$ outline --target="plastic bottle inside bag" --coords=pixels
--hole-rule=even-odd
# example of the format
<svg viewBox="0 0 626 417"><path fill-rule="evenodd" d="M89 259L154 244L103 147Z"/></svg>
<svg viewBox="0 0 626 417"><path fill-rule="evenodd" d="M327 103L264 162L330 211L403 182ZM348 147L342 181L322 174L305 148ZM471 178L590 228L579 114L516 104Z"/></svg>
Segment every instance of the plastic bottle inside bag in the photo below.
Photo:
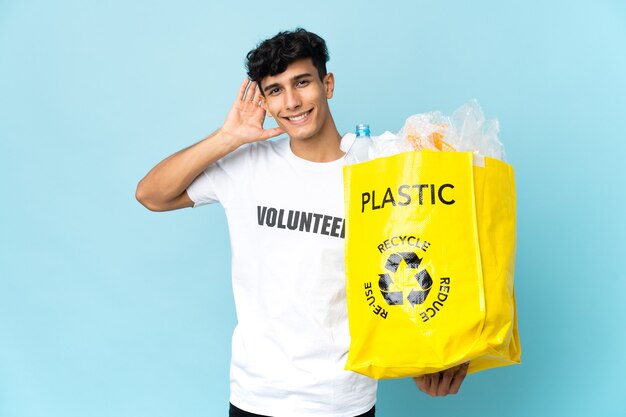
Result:
<svg viewBox="0 0 626 417"><path fill-rule="evenodd" d="M369 155L372 141L369 125L367 124L358 124L356 127L356 137L345 156L345 160L348 165L354 164L367 161L371 159Z"/></svg>

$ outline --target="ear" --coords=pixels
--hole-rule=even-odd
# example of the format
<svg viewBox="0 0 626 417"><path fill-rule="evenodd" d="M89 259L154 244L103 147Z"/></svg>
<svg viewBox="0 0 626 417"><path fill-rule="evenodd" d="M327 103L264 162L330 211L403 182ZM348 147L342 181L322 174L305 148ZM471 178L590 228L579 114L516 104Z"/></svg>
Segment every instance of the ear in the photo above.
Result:
<svg viewBox="0 0 626 417"><path fill-rule="evenodd" d="M330 72L329 71L324 78L323 82L327 99L331 99L333 96L335 79L334 81L334 74Z"/></svg>

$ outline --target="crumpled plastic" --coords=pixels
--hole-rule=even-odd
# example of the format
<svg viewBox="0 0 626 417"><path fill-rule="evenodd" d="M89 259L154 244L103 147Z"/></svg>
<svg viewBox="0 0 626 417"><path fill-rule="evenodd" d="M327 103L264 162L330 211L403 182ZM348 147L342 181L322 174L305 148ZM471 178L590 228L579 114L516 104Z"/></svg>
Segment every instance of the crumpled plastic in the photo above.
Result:
<svg viewBox="0 0 626 417"><path fill-rule="evenodd" d="M506 162L505 149L498 137L500 128L498 119L486 119L477 100L471 99L458 109L449 117L438 111L416 114L407 118L404 125L397 134L386 132L381 136L373 137L373 141L369 154L371 159L379 158L409 151L430 150L448 152L452 151L469 152L474 153L474 165L484 166L484 157L490 157Z"/></svg>
<svg viewBox="0 0 626 417"><path fill-rule="evenodd" d="M392 132L386 131L379 136L373 137L373 139L369 152L370 159L372 159L394 155L400 153L413 151L414 150L409 142L400 138Z"/></svg>

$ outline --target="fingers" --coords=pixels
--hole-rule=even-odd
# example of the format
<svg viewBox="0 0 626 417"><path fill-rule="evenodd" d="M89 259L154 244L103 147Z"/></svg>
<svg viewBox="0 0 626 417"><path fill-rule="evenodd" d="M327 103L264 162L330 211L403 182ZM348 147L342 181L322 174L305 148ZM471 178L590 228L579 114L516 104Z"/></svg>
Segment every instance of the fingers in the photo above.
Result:
<svg viewBox="0 0 626 417"><path fill-rule="evenodd" d="M245 100L257 106L261 105L260 104L259 102L260 100L260 91L258 86L256 82L252 80L248 87Z"/></svg>
<svg viewBox="0 0 626 417"><path fill-rule="evenodd" d="M437 391L440 381L440 376L441 378L440 372L436 372L438 373L429 374L427 380L427 386L428 390L427 393L432 396L436 396L437 395Z"/></svg>
<svg viewBox="0 0 626 417"><path fill-rule="evenodd" d="M428 374L414 378L414 380L418 388L430 396L445 396L451 394L457 394L467 374L469 363L465 363L456 367L448 369L444 371Z"/></svg>
<svg viewBox="0 0 626 417"><path fill-rule="evenodd" d="M462 383L466 377L469 365L469 362L465 362L467 363L462 364L459 369L456 373L450 385L449 393L453 394L457 394L459 390Z"/></svg>
<svg viewBox="0 0 626 417"><path fill-rule="evenodd" d="M439 373L441 375L441 379L436 389L436 395L440 396L444 396L448 394L450 389L450 386L456 373L456 368L451 368L446 370Z"/></svg>
<svg viewBox="0 0 626 417"><path fill-rule="evenodd" d="M268 139L279 135L285 133L285 131L281 128L271 128L273 129L268 129L264 130L262 135L262 139Z"/></svg>
<svg viewBox="0 0 626 417"><path fill-rule="evenodd" d="M249 86L248 89L247 94L247 98L250 102L254 102L258 103L258 92L259 90L255 81L252 81Z"/></svg>
<svg viewBox="0 0 626 417"><path fill-rule="evenodd" d="M419 377L414 378L415 383L420 390L429 395L433 396L437 393L432 390L433 382L435 378L438 374L427 374Z"/></svg>
<svg viewBox="0 0 626 417"><path fill-rule="evenodd" d="M260 92L255 81L245 78L242 82L239 88L237 95L237 99L240 101L245 101L256 102L258 103L260 95Z"/></svg>
<svg viewBox="0 0 626 417"><path fill-rule="evenodd" d="M261 105L261 91L258 86L257 83L254 83L254 89L254 93L250 101L260 107ZM250 88L252 88L253 87L251 84Z"/></svg>
<svg viewBox="0 0 626 417"><path fill-rule="evenodd" d="M248 85L250 81L248 78L245 78L242 82L238 90L237 96L237 100L241 101L245 100L244 99L246 88Z"/></svg>
<svg viewBox="0 0 626 417"><path fill-rule="evenodd" d="M426 389L425 376L421 376L417 377L414 377L413 379L416 385L421 391L426 392Z"/></svg>

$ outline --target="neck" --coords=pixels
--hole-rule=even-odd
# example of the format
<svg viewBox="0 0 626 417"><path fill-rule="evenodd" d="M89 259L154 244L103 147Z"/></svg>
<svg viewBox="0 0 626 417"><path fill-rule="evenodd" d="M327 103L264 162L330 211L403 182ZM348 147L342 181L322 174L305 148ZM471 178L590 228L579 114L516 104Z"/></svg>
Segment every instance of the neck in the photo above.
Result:
<svg viewBox="0 0 626 417"><path fill-rule="evenodd" d="M290 144L292 152L297 156L303 159L313 162L329 162L337 160L346 154L340 148L341 136L337 129L332 116L328 115L327 121L317 135L306 139L294 139L290 137Z"/></svg>

